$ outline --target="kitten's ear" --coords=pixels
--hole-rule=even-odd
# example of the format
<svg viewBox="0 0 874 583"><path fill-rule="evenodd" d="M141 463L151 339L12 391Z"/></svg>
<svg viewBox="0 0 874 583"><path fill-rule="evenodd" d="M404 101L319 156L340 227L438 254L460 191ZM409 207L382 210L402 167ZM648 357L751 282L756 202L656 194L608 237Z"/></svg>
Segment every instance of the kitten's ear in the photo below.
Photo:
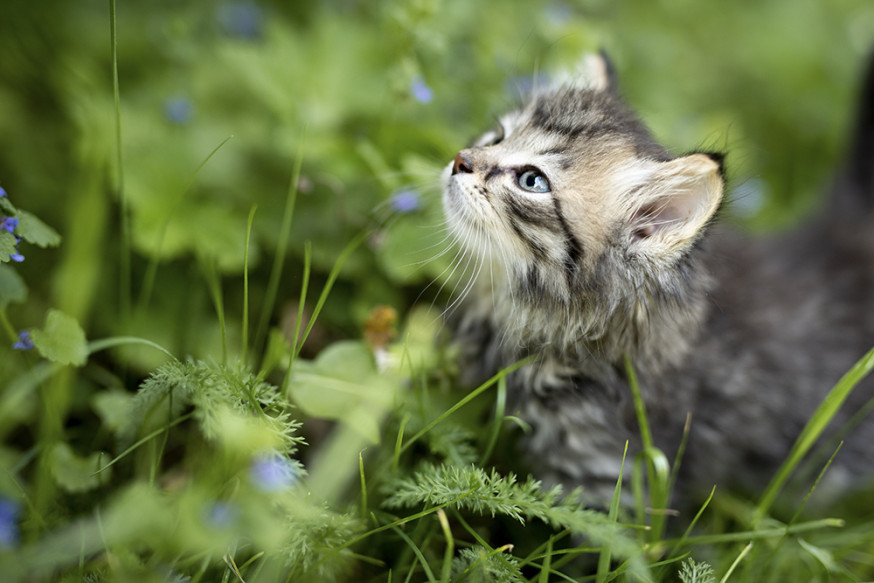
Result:
<svg viewBox="0 0 874 583"><path fill-rule="evenodd" d="M638 245L655 253L664 254L683 250L695 240L715 214L722 202L724 182L722 174L721 155L693 154L665 162L660 162L645 185L638 193L642 200L632 214L631 223L632 234Z"/></svg>
<svg viewBox="0 0 874 583"><path fill-rule="evenodd" d="M599 91L614 91L616 85L615 70L604 50L597 53L585 53L575 68L571 71L558 76L556 85L571 86L580 89Z"/></svg>

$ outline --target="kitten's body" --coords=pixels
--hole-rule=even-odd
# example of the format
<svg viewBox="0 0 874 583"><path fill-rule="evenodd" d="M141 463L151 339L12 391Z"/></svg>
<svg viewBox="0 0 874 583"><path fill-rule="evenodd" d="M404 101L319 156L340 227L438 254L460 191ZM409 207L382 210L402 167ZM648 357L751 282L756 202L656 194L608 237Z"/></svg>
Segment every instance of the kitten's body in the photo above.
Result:
<svg viewBox="0 0 874 583"><path fill-rule="evenodd" d="M771 476L823 396L874 343L874 219L870 213L867 159L849 172L830 213L790 237L751 240L721 228L707 229L722 199L721 157L701 153L675 159L658 144L615 95L605 62L596 60L588 79L538 93L526 107L501 119L503 135L486 134L477 146L462 151L447 171L444 203L449 222L465 248L482 262L473 294L465 301L456 327L464 361L465 380L474 384L528 354L538 358L507 380L512 404L534 430L524 443L535 471L546 480L584 486L593 497L606 499L614 488L626 440L639 449L639 431L623 366L624 354L630 355L637 370L656 444L671 458L680 443L688 411L692 414L691 431L683 460L680 487L696 497L713 485L759 489ZM874 423L863 423L848 439L829 476L837 484L853 473L871 475L874 462ZM858 387L836 422L836 427L871 398L871 382Z"/></svg>

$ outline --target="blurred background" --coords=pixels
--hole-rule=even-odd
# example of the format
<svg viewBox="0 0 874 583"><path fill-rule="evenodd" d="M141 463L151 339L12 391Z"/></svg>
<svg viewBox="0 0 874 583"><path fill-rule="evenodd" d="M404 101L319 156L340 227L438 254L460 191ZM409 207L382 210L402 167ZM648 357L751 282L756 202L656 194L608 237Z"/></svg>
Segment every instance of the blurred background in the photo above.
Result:
<svg viewBox="0 0 874 583"><path fill-rule="evenodd" d="M109 7L106 2L45 0L39 3L7 1L0 27L0 183L14 204L37 215L64 236L57 250L21 245L26 261L14 266L29 288L28 302L9 305L8 316L16 330L41 325L47 306L60 308L83 323L89 338L123 334L144 335L179 355L214 356L221 337L203 273L220 274L228 312L240 312L248 214L256 204L248 260L252 332L283 323L284 312L296 313L305 241L312 241L312 288L318 290L346 244L365 228L375 232L348 260L318 323L323 339L357 336L374 306L386 304L403 313L447 266L450 254L440 255L443 234L437 175L454 153L516 101L537 77L573 65L584 51L606 48L618 69L621 92L676 154L699 148L726 150L735 219L754 230L785 228L812 211L840 160L852 121L860 72L874 42L874 4L867 0L767 0L706 3L689 0L451 1L447 0L199 1L118 2L117 15L119 110L114 103ZM277 251L291 177L298 159L301 165L289 243ZM259 312L277 252L284 266L274 310ZM146 372L164 356L140 349L129 355L131 368ZM228 334L239 337L239 318L227 318ZM420 297L431 300L436 284Z"/></svg>
<svg viewBox="0 0 874 583"><path fill-rule="evenodd" d="M0 264L0 560L4 579L35 581L68 567L68 582L106 569L122 580L175 581L164 562L181 572L230 576L236 542L257 540L235 555L264 580L287 580L272 574L324 550L335 559L380 507L380 486L400 471L434 458L458 470L514 450L497 442L504 420L499 396L493 422L483 423L494 402L491 395L446 422L447 410L467 393L452 394L452 359L433 347L440 320L413 305L446 305L452 289L437 177L454 155L545 76L574 66L583 53L604 48L617 66L620 91L666 145L677 154L699 149L726 151L731 205L727 219L759 233L788 228L815 211L844 155L853 124L860 76L874 44L874 4L869 0L562 0L297 0L155 0L137 2L82 0L5 0L0 18L0 189L0 213L27 210L61 234L60 246L52 246L52 232L22 213L16 257ZM276 369L290 370L295 354L288 346L297 322L322 308L315 298L332 281L334 286L303 349L288 392ZM374 565L416 565L411 551L394 563L404 543L390 532L367 540ZM79 324L90 341L120 336L145 338L167 350L135 344L103 351L82 339ZM439 561L444 551L431 516L417 542ZM526 526L510 539L530 552L551 534ZM393 349L402 352L408 366L390 376L379 359ZM360 507L361 516L327 514L320 499L333 491L343 512ZM285 490L300 478L303 462L314 497ZM0 252L12 249L11 222L0 216ZM325 559L305 580L321 581L336 562ZM797 552L824 554L806 544L782 564L805 567ZM404 430L424 437L402 456ZM33 330L38 350L25 349L22 330ZM296 454L298 424L312 446ZM264 474L279 482L281 492L264 493ZM871 543L869 529L849 545ZM266 442L283 456L263 457ZM124 579L125 569L154 576ZM117 104L112 47L117 49ZM734 564L734 551L714 563ZM305 281L309 300L298 304Z"/></svg>

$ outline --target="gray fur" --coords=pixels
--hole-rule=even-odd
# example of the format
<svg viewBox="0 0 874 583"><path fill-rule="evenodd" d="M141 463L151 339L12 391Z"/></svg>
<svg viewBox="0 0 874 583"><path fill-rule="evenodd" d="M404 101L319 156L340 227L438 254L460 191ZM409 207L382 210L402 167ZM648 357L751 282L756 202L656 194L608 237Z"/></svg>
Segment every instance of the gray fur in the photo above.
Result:
<svg viewBox="0 0 874 583"><path fill-rule="evenodd" d="M548 481L584 486L593 497L605 500L613 491L626 439L636 452L639 432L622 364L625 353L635 362L656 444L671 458L680 442L688 412L693 416L678 492L690 499L700 498L712 485L756 491L766 484L823 396L874 343L874 218L863 214L842 214L839 208L791 236L751 239L710 223L722 197L721 158L700 154L676 159L657 143L604 79L549 88L533 96L529 105L500 119L502 127L461 152L444 174L446 216L465 252L475 257L478 274L454 324L463 357L463 381L472 385L525 356L535 354L538 360L508 378L512 406L534 428L523 444L538 475ZM874 467L874 425L868 419L850 434L831 474L835 482L868 480ZM546 196L521 191L512 181L529 166L543 170L553 188ZM872 397L873 384L865 380L836 419L835 429Z"/></svg>

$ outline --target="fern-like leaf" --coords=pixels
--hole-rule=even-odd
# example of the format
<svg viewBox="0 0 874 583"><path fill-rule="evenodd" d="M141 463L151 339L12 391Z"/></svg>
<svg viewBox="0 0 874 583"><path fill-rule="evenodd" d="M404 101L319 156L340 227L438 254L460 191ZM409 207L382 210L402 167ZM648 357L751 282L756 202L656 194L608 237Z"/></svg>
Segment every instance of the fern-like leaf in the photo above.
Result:
<svg viewBox="0 0 874 583"><path fill-rule="evenodd" d="M557 529L567 529L578 535L582 535L601 545L609 546L613 555L629 560L629 569L640 579L649 580L639 545L621 526L612 521L603 513L585 508L580 501L579 490L563 497L559 486L545 490L541 488L541 483L530 477L523 482L519 482L514 474L503 476L493 469L491 473L472 465L467 467L426 465L409 477L399 479L390 484L384 505L390 508L422 506L450 506L482 515L506 516L521 522L536 518Z"/></svg>
<svg viewBox="0 0 874 583"><path fill-rule="evenodd" d="M715 583L715 578L712 567L708 563L704 562L699 563L690 558L683 562L679 577L682 583Z"/></svg>
<svg viewBox="0 0 874 583"><path fill-rule="evenodd" d="M452 563L452 580L468 583L520 583L526 580L520 571L519 562L516 558L505 552L490 551L481 545L470 548L462 549Z"/></svg>

